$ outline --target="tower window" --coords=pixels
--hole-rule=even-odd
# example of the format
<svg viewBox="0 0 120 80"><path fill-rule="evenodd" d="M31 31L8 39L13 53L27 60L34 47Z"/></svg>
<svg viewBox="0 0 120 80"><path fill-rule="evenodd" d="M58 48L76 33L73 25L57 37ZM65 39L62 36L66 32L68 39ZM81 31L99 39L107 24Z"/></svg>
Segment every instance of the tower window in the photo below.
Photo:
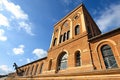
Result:
<svg viewBox="0 0 120 80"><path fill-rule="evenodd" d="M109 45L106 45L102 46L101 50L104 62L107 69L112 68L117 68L118 67L115 59L112 51L110 46Z"/></svg>
<svg viewBox="0 0 120 80"><path fill-rule="evenodd" d="M59 43L61 43L63 40L63 35L60 35L60 39Z"/></svg>
<svg viewBox="0 0 120 80"><path fill-rule="evenodd" d="M76 66L80 66L81 65L80 58L80 52L78 50L75 54L75 64Z"/></svg>
<svg viewBox="0 0 120 80"><path fill-rule="evenodd" d="M80 33L79 26L78 24L75 28L75 35L78 35Z"/></svg>
<svg viewBox="0 0 120 80"><path fill-rule="evenodd" d="M67 34L67 41L69 39L70 35L70 31L68 31Z"/></svg>
<svg viewBox="0 0 120 80"><path fill-rule="evenodd" d="M55 46L57 41L57 38L55 38L53 44L53 46Z"/></svg>
<svg viewBox="0 0 120 80"><path fill-rule="evenodd" d="M80 14L78 13L76 14L75 14L73 18L74 20L79 18Z"/></svg>
<svg viewBox="0 0 120 80"><path fill-rule="evenodd" d="M63 25L63 26L67 27L68 25L68 21L65 21Z"/></svg>
<svg viewBox="0 0 120 80"><path fill-rule="evenodd" d="M54 30L57 32L58 32L58 29Z"/></svg>
<svg viewBox="0 0 120 80"><path fill-rule="evenodd" d="M74 18L74 19L78 19L79 16L77 14Z"/></svg>
<svg viewBox="0 0 120 80"><path fill-rule="evenodd" d="M67 53L65 52L63 52L59 58L58 61L58 70L62 70L67 68Z"/></svg>
<svg viewBox="0 0 120 80"><path fill-rule="evenodd" d="M63 41L67 40L67 34L65 33L64 32Z"/></svg>

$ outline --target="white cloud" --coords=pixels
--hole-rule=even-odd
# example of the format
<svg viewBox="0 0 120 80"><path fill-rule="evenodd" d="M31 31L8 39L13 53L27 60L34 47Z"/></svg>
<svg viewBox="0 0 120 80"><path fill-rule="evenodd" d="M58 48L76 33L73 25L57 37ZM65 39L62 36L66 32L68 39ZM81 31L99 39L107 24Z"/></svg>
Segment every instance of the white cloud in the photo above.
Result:
<svg viewBox="0 0 120 80"><path fill-rule="evenodd" d="M0 14L0 26L10 27L9 26L9 21L8 20L4 15Z"/></svg>
<svg viewBox="0 0 120 80"><path fill-rule="evenodd" d="M4 75L9 73L12 72L12 68L11 70L7 65L0 65L0 75Z"/></svg>
<svg viewBox="0 0 120 80"><path fill-rule="evenodd" d="M109 30L115 28L120 27L120 21L119 23L120 19L120 4L113 4L109 6L108 7L101 11L98 12L100 12L100 16L96 19L98 25L103 32L107 30L108 28Z"/></svg>
<svg viewBox="0 0 120 80"><path fill-rule="evenodd" d="M7 26L13 27L11 29L17 28L17 30L25 30L25 32L31 35L33 35L32 30L32 24L29 20L29 18L28 14L25 13L20 6L21 5L17 5L12 2L8 0L0 0L0 13L1 11L0 18L0 26L4 26L7 27L5 26L9 27Z"/></svg>
<svg viewBox="0 0 120 80"><path fill-rule="evenodd" d="M28 57L27 59L27 63L30 63L31 61Z"/></svg>
<svg viewBox="0 0 120 80"><path fill-rule="evenodd" d="M2 1L0 0L0 11L4 10L2 8Z"/></svg>
<svg viewBox="0 0 120 80"><path fill-rule="evenodd" d="M25 30L28 34L33 35L34 35L31 31L31 27L28 27L31 25L24 22L20 22L19 25L20 26L19 29L21 29L21 28Z"/></svg>
<svg viewBox="0 0 120 80"><path fill-rule="evenodd" d="M13 51L15 55L21 54L25 53L24 52L23 48L24 50L24 45L19 45L19 47L17 48L13 48Z"/></svg>
<svg viewBox="0 0 120 80"><path fill-rule="evenodd" d="M46 56L47 54L47 52L45 50L41 49L37 49L39 48L35 49L34 48L33 54L35 54L38 58L42 58Z"/></svg>
<svg viewBox="0 0 120 80"><path fill-rule="evenodd" d="M33 61L33 59L31 59L27 58L26 61L27 59L27 63L29 63Z"/></svg>
<svg viewBox="0 0 120 80"><path fill-rule="evenodd" d="M16 19L28 19L28 15L24 13L24 12L19 5L15 5L14 3L10 2L7 0L2 0L3 5L4 5L6 10L12 14Z"/></svg>
<svg viewBox="0 0 120 80"><path fill-rule="evenodd" d="M3 29L0 29L0 41L6 41L7 39L6 35L5 37L4 34L5 33Z"/></svg>

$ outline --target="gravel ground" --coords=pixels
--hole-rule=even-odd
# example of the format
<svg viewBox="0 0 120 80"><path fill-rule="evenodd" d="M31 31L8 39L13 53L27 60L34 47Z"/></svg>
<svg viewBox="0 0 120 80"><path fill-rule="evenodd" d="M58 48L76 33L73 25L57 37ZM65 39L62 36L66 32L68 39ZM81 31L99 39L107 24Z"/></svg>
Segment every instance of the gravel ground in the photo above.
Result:
<svg viewBox="0 0 120 80"><path fill-rule="evenodd" d="M2 77L4 78L0 78L0 80L4 80L8 77Z"/></svg>

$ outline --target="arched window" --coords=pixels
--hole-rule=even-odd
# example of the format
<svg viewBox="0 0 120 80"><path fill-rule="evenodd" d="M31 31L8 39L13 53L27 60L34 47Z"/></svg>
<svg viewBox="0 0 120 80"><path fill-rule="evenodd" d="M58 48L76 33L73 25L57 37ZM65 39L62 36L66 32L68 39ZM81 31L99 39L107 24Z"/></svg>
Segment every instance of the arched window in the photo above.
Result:
<svg viewBox="0 0 120 80"><path fill-rule="evenodd" d="M24 77L26 74L26 70L27 68L24 69L24 75L23 73Z"/></svg>
<svg viewBox="0 0 120 80"><path fill-rule="evenodd" d="M68 34L64 33L63 39L63 43L66 39L67 41L67 35Z"/></svg>
<svg viewBox="0 0 120 80"><path fill-rule="evenodd" d="M31 68L30 76L31 75L32 75L33 70L34 66L34 64Z"/></svg>
<svg viewBox="0 0 120 80"><path fill-rule="evenodd" d="M63 35L60 35L60 39L59 42L60 44L63 40Z"/></svg>
<svg viewBox="0 0 120 80"><path fill-rule="evenodd" d="M35 69L34 74L35 76L37 74L38 64L37 64Z"/></svg>
<svg viewBox="0 0 120 80"><path fill-rule="evenodd" d="M118 67L115 59L112 51L110 46L109 45L105 45L101 47L101 50L104 61L105 65L107 69L112 68L117 68Z"/></svg>
<svg viewBox="0 0 120 80"><path fill-rule="evenodd" d="M57 38L55 38L53 42L53 46L55 46L57 41Z"/></svg>
<svg viewBox="0 0 120 80"><path fill-rule="evenodd" d="M69 39L70 35L70 31L68 31L67 34L67 41Z"/></svg>
<svg viewBox="0 0 120 80"><path fill-rule="evenodd" d="M81 64L81 60L80 62L81 58L80 60L81 55L80 57L80 51L77 51L75 54L75 64L76 66L80 66Z"/></svg>
<svg viewBox="0 0 120 80"><path fill-rule="evenodd" d="M26 75L28 75L29 71L30 66L29 68L28 66L27 70Z"/></svg>
<svg viewBox="0 0 120 80"><path fill-rule="evenodd" d="M51 70L52 66L52 59L50 59L49 64L48 70Z"/></svg>
<svg viewBox="0 0 120 80"><path fill-rule="evenodd" d="M80 29L78 24L75 28L75 35L78 35L80 33Z"/></svg>
<svg viewBox="0 0 120 80"><path fill-rule="evenodd" d="M40 69L40 75L42 72L43 64L42 62Z"/></svg>
<svg viewBox="0 0 120 80"><path fill-rule="evenodd" d="M67 53L65 52L63 52L60 56L58 60L58 70L62 70L67 68Z"/></svg>

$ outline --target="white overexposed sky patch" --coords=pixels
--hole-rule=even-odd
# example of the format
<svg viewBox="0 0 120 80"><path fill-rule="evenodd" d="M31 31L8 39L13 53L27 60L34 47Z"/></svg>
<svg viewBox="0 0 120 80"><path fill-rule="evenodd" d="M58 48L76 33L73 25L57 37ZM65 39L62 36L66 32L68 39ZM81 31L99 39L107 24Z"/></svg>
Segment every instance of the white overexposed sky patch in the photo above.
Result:
<svg viewBox="0 0 120 80"><path fill-rule="evenodd" d="M17 48L13 48L13 51L15 55L22 54L24 54L24 47L26 46L22 45L18 45L20 46Z"/></svg>
<svg viewBox="0 0 120 80"><path fill-rule="evenodd" d="M12 72L12 68L11 70L7 65L0 65L0 75L5 75L11 72Z"/></svg>
<svg viewBox="0 0 120 80"><path fill-rule="evenodd" d="M24 12L19 5L15 5L15 4L7 0L2 0L3 5L4 5L6 10L12 14L16 19L28 19L28 15L24 13Z"/></svg>
<svg viewBox="0 0 120 80"><path fill-rule="evenodd" d="M28 64L29 63L32 61L28 58L26 59Z"/></svg>
<svg viewBox="0 0 120 80"><path fill-rule="evenodd" d="M32 24L31 23L21 22L19 22L19 27L20 25L19 29L23 29L28 33L31 35L35 35L31 32L31 27L28 27Z"/></svg>
<svg viewBox="0 0 120 80"><path fill-rule="evenodd" d="M47 53L46 51L42 49L37 48L33 50L33 54L34 54L39 58L41 58L46 57Z"/></svg>
<svg viewBox="0 0 120 80"><path fill-rule="evenodd" d="M15 25L17 25L16 28L19 30L25 30L25 32L31 35L33 35L32 30L31 26L32 28L32 24L29 20L29 17L27 13L24 12L20 6L21 5L17 5L12 2L11 2L7 0L1 0L0 3L1 7L0 5L0 13L1 11L0 18L0 26L5 26L9 27L7 26L14 27L15 27ZM14 26L12 25L14 24Z"/></svg>
<svg viewBox="0 0 120 80"><path fill-rule="evenodd" d="M7 18L2 14L0 14L0 26L9 27L9 22Z"/></svg>
<svg viewBox="0 0 120 80"><path fill-rule="evenodd" d="M0 29L0 41L6 41L7 39L7 37L3 34L5 33L3 29Z"/></svg>
<svg viewBox="0 0 120 80"><path fill-rule="evenodd" d="M103 32L107 30L108 29L113 29L119 27L120 27L120 4L111 4L111 5L105 8L104 10L100 11L100 16L98 16L96 20L99 27ZM113 26L114 26L114 27L113 28Z"/></svg>

